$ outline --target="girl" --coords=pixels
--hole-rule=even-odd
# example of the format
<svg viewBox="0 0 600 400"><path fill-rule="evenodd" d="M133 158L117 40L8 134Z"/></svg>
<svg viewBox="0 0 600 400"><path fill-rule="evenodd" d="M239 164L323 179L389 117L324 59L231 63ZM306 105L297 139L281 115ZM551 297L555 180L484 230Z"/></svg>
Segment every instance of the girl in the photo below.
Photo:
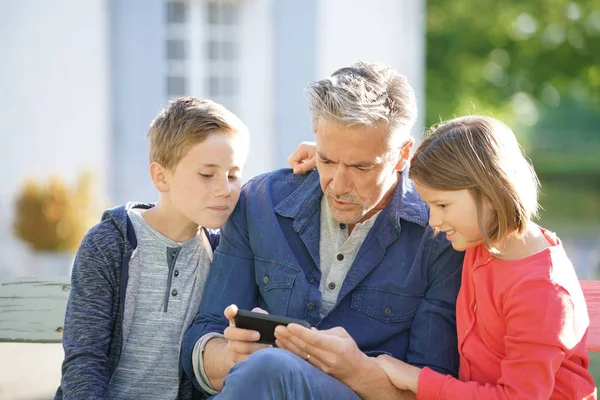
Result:
<svg viewBox="0 0 600 400"><path fill-rule="evenodd" d="M426 367L421 369L388 356L380 356L377 360L395 386L416 393L419 399L596 399L596 390L588 366L586 339L589 322L586 305L575 271L556 235L531 222L537 213L538 180L531 166L525 158L513 133L506 125L490 117L466 116L446 122L433 129L418 148L412 158L409 174L418 193L430 208L430 225L445 236L455 249L466 251L462 274L462 284L457 300L456 311L460 365L458 379L440 374Z"/></svg>

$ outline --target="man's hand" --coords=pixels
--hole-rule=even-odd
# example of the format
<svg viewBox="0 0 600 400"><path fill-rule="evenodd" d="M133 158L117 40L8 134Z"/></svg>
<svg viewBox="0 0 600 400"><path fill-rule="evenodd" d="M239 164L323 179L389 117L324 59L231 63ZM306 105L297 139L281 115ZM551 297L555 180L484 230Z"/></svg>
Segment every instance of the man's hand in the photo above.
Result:
<svg viewBox="0 0 600 400"><path fill-rule="evenodd" d="M230 361L232 366L239 362L243 361L249 357L253 353L262 349L271 347L273 346L256 342L260 339L260 335L257 331L238 328L235 325L234 317L237 315L238 309L236 305L230 305L224 312L225 316L229 321L229 327L224 330L224 335L227 340L227 357ZM259 308L255 308L251 311L268 314L266 311Z"/></svg>
<svg viewBox="0 0 600 400"><path fill-rule="evenodd" d="M315 329L308 329L296 324L286 326L278 326L275 331L276 343L278 347L285 349L305 359L319 369L352 387L352 383L361 377L361 366L370 359L360 350L355 342L343 328L337 327L329 330L319 331Z"/></svg>
<svg viewBox="0 0 600 400"><path fill-rule="evenodd" d="M312 142L301 142L298 146L296 150L288 157L288 162L289 164L296 174L304 174L316 168L316 143Z"/></svg>
<svg viewBox="0 0 600 400"><path fill-rule="evenodd" d="M416 398L411 392L402 391L394 387L383 370L373 358L369 357L360 350L355 342L345 329L338 327L327 330L319 331L313 328L308 329L296 324L286 326L278 326L275 331L276 341L277 346L293 353L330 375L341 381L348 386L362 398L366 400L377 399L377 400L388 399L405 400Z"/></svg>
<svg viewBox="0 0 600 400"><path fill-rule="evenodd" d="M242 329L235 327L234 318L238 311L237 305L231 305L224 310L225 317L229 320L229 327L225 329L224 334L225 338L214 338L208 341L205 347L203 355L204 369L212 387L217 390L221 390L224 379L235 364L248 358L250 354L262 349L272 346L255 342L260 338L259 332L255 331ZM252 311L264 313L268 313L260 308L254 308Z"/></svg>

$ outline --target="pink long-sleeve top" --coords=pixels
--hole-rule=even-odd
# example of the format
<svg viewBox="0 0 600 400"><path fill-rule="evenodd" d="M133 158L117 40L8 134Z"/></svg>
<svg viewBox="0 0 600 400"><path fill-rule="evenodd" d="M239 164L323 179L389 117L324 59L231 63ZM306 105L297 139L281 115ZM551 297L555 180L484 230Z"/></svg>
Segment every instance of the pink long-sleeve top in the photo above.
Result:
<svg viewBox="0 0 600 400"><path fill-rule="evenodd" d="M589 357L586 348L586 339L589 320L586 304L577 276L558 238L551 232L542 230L552 247L520 260L496 260L482 245L466 251L462 275L462 285L457 299L456 312L460 360L459 379L440 374L425 367L419 377L417 399L487 399L596 399L596 390L593 379L588 370Z"/></svg>

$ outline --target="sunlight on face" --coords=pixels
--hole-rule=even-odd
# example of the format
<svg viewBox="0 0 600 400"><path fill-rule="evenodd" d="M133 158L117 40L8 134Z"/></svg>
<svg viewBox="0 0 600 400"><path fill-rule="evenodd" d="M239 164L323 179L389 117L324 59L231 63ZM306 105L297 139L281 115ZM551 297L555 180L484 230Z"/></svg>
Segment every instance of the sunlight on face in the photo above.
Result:
<svg viewBox="0 0 600 400"><path fill-rule="evenodd" d="M451 242L452 246L455 250L463 251L483 243L483 238L479 228L476 204L470 191L466 189L451 191L434 189L414 181L414 185L421 198L426 202L430 209L429 225L433 228L445 233L447 239ZM486 224L492 217L492 211L490 206L485 201L483 213Z"/></svg>
<svg viewBox="0 0 600 400"><path fill-rule="evenodd" d="M320 118L316 128L317 169L320 175L321 186L335 219L339 222L349 224L355 224L364 219L367 214L376 207L394 186L398 179L397 168L399 157L399 151L389 151L385 126L363 127L352 127Z"/></svg>
<svg viewBox="0 0 600 400"><path fill-rule="evenodd" d="M231 134L212 133L202 142L192 146L176 167L174 173L169 174L169 196L174 207L184 216L198 225L213 229L220 228L232 212L239 198L241 187L242 170L248 154L248 135L235 133Z"/></svg>

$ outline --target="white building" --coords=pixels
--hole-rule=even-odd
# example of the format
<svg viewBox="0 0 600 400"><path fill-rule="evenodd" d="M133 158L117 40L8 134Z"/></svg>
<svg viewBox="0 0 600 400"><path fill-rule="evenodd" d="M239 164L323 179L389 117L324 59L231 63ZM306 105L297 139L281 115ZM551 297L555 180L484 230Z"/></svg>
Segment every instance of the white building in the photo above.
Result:
<svg viewBox="0 0 600 400"><path fill-rule="evenodd" d="M2 161L0 195L0 252L7 254L7 248L16 249L0 261L0 277L16 274L24 256L20 245L10 238L13 198L23 180L29 176L45 177L56 172L72 181L84 169L94 170L99 180L99 192L106 194L105 202L110 205L132 200L155 201L156 195L148 176L146 132L150 121L172 96L191 95L211 98L231 108L247 123L252 135L252 151L245 173L245 179L271 169L286 166L286 158L298 142L312 137L303 89L307 84L359 59L385 62L405 74L415 89L423 110L425 11L425 0L198 0L180 1L158 0L21 0L1 3L0 10L0 157Z"/></svg>

